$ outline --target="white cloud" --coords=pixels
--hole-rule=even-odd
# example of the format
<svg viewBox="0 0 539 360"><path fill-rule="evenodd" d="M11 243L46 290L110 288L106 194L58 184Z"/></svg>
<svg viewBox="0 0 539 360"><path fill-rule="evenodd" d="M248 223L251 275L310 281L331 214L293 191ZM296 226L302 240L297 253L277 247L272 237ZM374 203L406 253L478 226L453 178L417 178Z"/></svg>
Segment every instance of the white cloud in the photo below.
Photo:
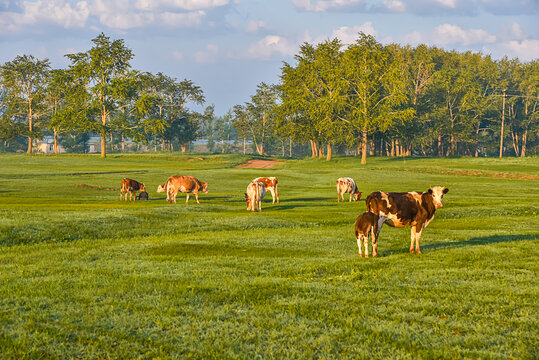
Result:
<svg viewBox="0 0 539 360"><path fill-rule="evenodd" d="M457 5L455 0L436 0L434 1L441 5L448 8L454 9L458 6Z"/></svg>
<svg viewBox="0 0 539 360"><path fill-rule="evenodd" d="M28 25L39 24L53 24L68 29L84 27L90 14L89 4L85 1L79 1L73 5L65 0L39 0L34 2L30 1L24 1L20 3L20 11L12 12L8 11L4 12L0 12L0 32L10 32L20 30Z"/></svg>
<svg viewBox="0 0 539 360"><path fill-rule="evenodd" d="M407 8L405 3L403 1L397 0L384 0L384 4L387 9L393 12L405 12Z"/></svg>
<svg viewBox="0 0 539 360"><path fill-rule="evenodd" d="M293 0L294 5L298 8L306 11L317 12L322 12L330 10L345 8L349 6L360 4L363 0Z"/></svg>
<svg viewBox="0 0 539 360"><path fill-rule="evenodd" d="M433 35L432 42L442 45L453 44L469 45L483 43L492 43L496 41L496 36L490 34L486 31L482 29L473 29L465 30L456 25L444 24L435 28Z"/></svg>
<svg viewBox="0 0 539 360"><path fill-rule="evenodd" d="M205 50L203 51L196 52L194 55L194 59L197 64L212 64L217 62L218 58L219 49L217 45L213 44L208 44Z"/></svg>
<svg viewBox="0 0 539 360"><path fill-rule="evenodd" d="M332 38L337 38L341 40L345 44L351 44L355 42L358 38L358 33L362 32L369 35L376 36L377 33L372 24L372 22L367 22L360 26L349 27L345 26L334 29L332 34Z"/></svg>
<svg viewBox="0 0 539 360"><path fill-rule="evenodd" d="M172 55L172 58L179 62L183 61L184 55L182 52L175 50L177 51L173 51L171 55Z"/></svg>
<svg viewBox="0 0 539 360"><path fill-rule="evenodd" d="M251 45L241 57L253 59L262 59L260 60L268 59L275 55L281 55L290 56L294 54L298 49L298 45L280 36L274 35L268 35L259 41ZM234 54L230 56L235 57Z"/></svg>
<svg viewBox="0 0 539 360"><path fill-rule="evenodd" d="M205 9L209 9L226 5L229 3L229 0L137 0L135 4L135 8L139 10L145 10L149 11L163 9L177 9L190 11L197 10Z"/></svg>
<svg viewBox="0 0 539 360"><path fill-rule="evenodd" d="M499 48L503 51L503 54L511 58L516 57L523 61L528 61L536 59L539 59L539 40L534 39L530 40L517 41L515 40L500 44Z"/></svg>
<svg viewBox="0 0 539 360"><path fill-rule="evenodd" d="M163 22L161 23L170 27L188 27L199 26L206 14L204 11L195 11L197 12L181 13L165 12L157 16Z"/></svg>

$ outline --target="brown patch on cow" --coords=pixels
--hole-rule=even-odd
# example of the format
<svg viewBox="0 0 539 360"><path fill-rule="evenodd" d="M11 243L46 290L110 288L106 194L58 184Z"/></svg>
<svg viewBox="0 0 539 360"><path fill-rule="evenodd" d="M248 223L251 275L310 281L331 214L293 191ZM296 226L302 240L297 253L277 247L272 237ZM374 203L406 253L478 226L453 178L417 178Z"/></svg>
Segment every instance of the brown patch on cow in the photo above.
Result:
<svg viewBox="0 0 539 360"><path fill-rule="evenodd" d="M89 188L101 190L116 191L121 190L117 188L110 188L106 187L98 186L83 184L77 184L79 185L74 185L74 187L78 187Z"/></svg>
<svg viewBox="0 0 539 360"><path fill-rule="evenodd" d="M243 164L235 166L238 168L271 168L275 166L276 165L286 163L283 161L268 160L256 159L252 159Z"/></svg>

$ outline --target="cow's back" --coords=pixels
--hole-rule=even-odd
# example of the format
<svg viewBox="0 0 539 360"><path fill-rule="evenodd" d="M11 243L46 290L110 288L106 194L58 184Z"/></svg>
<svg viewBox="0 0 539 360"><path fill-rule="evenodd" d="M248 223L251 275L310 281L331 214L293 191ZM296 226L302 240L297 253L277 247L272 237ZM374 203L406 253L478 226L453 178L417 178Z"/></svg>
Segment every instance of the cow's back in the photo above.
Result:
<svg viewBox="0 0 539 360"><path fill-rule="evenodd" d="M186 192L191 192L197 189L198 182L195 178L191 176L179 175L174 175L168 178L167 187L172 187L175 191Z"/></svg>

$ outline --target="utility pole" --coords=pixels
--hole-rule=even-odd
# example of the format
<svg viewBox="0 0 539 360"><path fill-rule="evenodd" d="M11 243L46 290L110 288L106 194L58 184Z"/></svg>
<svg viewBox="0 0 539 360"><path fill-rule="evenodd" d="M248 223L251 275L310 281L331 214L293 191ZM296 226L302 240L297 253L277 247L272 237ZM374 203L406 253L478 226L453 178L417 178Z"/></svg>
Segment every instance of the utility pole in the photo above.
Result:
<svg viewBox="0 0 539 360"><path fill-rule="evenodd" d="M506 91L504 88L503 92L502 109L501 134L500 141L499 159L500 158L502 158L503 152L503 145L504 129L504 125L505 105Z"/></svg>

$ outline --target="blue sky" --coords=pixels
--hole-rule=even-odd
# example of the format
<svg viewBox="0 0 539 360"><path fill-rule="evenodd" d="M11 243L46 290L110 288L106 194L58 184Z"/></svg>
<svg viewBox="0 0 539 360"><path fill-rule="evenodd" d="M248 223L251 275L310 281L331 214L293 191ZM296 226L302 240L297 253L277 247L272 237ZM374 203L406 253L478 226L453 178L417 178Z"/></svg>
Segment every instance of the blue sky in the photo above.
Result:
<svg viewBox="0 0 539 360"><path fill-rule="evenodd" d="M353 42L360 31L373 35L384 44L392 42L415 45L423 43L448 49L480 51L497 59L506 56L526 61L539 58L539 0L109 0L50 0L24 1L0 0L0 62L12 61L17 55L31 54L41 59L49 58L54 68L66 68L69 64L64 54L89 50L92 41L101 31L113 39L123 38L134 53L133 68L143 71L162 72L180 80L186 78L193 81L203 89L208 105L215 104L217 115L222 115L234 105L249 101L259 82L278 83L282 61L293 63L293 57L302 42L317 43L337 37L345 44ZM200 107L188 106L200 111Z"/></svg>

